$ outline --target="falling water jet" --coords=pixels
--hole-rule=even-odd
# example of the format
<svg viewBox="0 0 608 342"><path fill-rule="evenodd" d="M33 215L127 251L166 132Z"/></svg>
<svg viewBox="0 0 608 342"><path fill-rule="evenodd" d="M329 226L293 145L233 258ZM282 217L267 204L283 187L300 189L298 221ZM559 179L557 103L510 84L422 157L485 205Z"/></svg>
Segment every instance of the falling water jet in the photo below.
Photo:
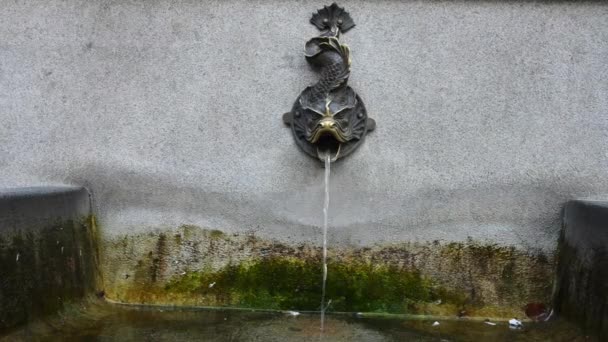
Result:
<svg viewBox="0 0 608 342"><path fill-rule="evenodd" d="M330 163L348 155L363 143L366 134L376 128L375 121L367 116L367 111L360 96L347 84L351 73L351 61L350 48L341 42L341 36L355 26L353 19L346 10L335 3L317 10L309 21L323 33L311 39L305 44L305 58L312 67L320 72L321 80L303 90L294 103L291 110L283 115L283 122L291 128L296 144L307 154L323 162L325 167L325 194L323 240L323 277L321 305L321 332L324 328L325 312L329 305L325 303L325 291L327 276L327 239Z"/></svg>
<svg viewBox="0 0 608 342"><path fill-rule="evenodd" d="M323 252L322 256L323 270L322 286L321 303L321 323L320 328L322 333L324 331L325 315L326 306L325 303L325 298L327 275L327 238L328 220L329 198L329 184L330 170L331 158L330 153L326 153L324 157L325 172L324 173L325 195L323 211L324 218L323 225Z"/></svg>

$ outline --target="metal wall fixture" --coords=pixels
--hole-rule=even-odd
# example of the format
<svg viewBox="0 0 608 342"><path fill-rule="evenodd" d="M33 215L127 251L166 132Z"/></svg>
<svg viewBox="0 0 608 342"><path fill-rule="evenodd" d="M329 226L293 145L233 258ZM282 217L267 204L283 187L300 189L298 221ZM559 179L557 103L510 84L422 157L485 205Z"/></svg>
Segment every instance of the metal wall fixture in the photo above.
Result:
<svg viewBox="0 0 608 342"><path fill-rule="evenodd" d="M375 121L367 116L367 112L362 100L347 83L351 67L350 51L347 45L339 43L340 35L353 28L355 24L349 13L335 3L330 6L326 6L315 13L309 21L323 32L319 36L311 39L305 44L305 56L309 64L320 73L320 80L315 84L306 88L296 100L291 110L283 115L283 121L291 127L297 145L310 156L322 160L329 153L332 161L346 156L356 149L364 140L366 133L375 129Z"/></svg>

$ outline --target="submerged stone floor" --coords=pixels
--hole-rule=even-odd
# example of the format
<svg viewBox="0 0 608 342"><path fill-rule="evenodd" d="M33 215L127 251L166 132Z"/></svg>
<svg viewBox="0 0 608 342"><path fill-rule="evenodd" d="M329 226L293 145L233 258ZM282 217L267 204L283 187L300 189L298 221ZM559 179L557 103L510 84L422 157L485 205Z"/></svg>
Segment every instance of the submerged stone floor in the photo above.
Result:
<svg viewBox="0 0 608 342"><path fill-rule="evenodd" d="M162 307L141 307L114 305L98 301L69 307L60 315L37 321L0 338L1 342L10 341L67 340L74 341L220 341L308 341L315 339L330 341L594 341L569 324L558 321L542 323L525 323L522 329L511 329L505 321L491 325L479 320L454 320L442 321L434 325L434 321L400 317L373 317L345 315L328 315L326 322L326 329L321 337L318 314L302 314L295 316L285 312L273 312L230 310L178 310Z"/></svg>

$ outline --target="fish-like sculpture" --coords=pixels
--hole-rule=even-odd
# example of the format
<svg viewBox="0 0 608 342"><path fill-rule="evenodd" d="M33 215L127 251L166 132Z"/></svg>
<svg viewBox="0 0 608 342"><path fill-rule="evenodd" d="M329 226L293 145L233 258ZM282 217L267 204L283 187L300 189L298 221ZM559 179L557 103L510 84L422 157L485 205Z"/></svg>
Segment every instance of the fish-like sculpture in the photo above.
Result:
<svg viewBox="0 0 608 342"><path fill-rule="evenodd" d="M375 129L375 121L367 116L367 112L361 99L347 83L350 73L351 60L348 46L340 43L340 35L353 28L355 24L349 13L334 3L330 6L326 6L314 13L310 22L323 32L319 36L311 39L305 44L305 56L309 64L320 72L321 79L315 84L306 88L295 101L291 111L284 114L283 119L285 123L291 127L296 142L301 149L311 156L323 160L325 155L330 154L332 162L349 154L362 143L367 132Z"/></svg>

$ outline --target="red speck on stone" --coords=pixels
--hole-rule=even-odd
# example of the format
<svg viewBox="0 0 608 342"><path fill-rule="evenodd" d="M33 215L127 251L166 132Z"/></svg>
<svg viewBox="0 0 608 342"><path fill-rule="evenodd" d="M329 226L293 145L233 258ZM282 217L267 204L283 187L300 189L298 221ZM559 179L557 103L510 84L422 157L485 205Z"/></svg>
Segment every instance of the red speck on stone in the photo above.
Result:
<svg viewBox="0 0 608 342"><path fill-rule="evenodd" d="M545 305L542 303L530 303L526 305L525 310L527 317L533 320L541 320L545 317L547 313L547 309Z"/></svg>

